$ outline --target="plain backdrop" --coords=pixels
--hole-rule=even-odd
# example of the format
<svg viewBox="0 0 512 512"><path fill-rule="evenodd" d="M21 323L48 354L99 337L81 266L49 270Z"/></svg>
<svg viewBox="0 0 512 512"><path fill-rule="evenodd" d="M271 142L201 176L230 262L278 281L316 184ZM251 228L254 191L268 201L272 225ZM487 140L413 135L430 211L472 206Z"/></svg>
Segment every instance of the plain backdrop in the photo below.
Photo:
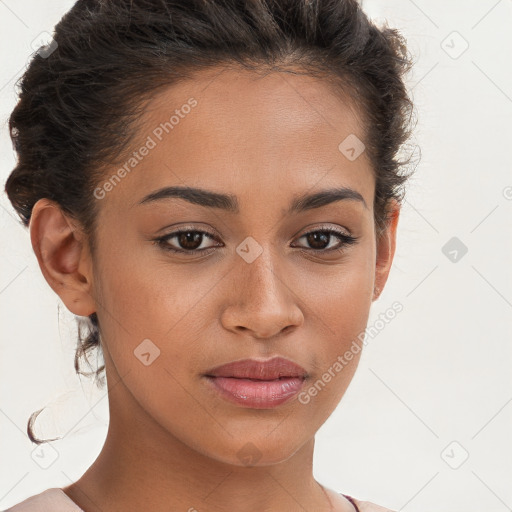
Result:
<svg viewBox="0 0 512 512"><path fill-rule="evenodd" d="M417 63L407 82L417 109L418 124L410 143L421 153L401 214L395 260L384 294L372 307L369 326L397 300L404 310L367 342L355 378L337 409L316 435L315 476L324 486L387 506L396 511L504 512L512 509L512 386L511 377L512 351L512 127L512 0L479 0L365 0L362 7L378 24L386 22L402 32ZM4 192L0 198L1 263L0 268L0 511L50 487L62 487L79 478L97 456L104 441L108 420L106 390L97 390L87 378L78 379L72 366L77 333L75 317L68 312L43 278L29 242L28 231L22 227ZM16 100L15 85L42 32L51 33L55 24L72 5L72 0L0 0L0 171L2 187L15 162L6 122ZM65 438L37 448L26 436L26 422L32 412L45 407L37 423L42 435Z"/></svg>

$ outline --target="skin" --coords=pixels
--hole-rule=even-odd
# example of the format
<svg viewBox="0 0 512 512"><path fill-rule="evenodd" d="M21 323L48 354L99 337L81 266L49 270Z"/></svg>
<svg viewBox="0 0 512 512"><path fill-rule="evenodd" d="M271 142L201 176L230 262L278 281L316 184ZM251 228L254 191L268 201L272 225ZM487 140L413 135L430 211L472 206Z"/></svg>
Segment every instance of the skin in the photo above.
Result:
<svg viewBox="0 0 512 512"><path fill-rule="evenodd" d="M392 200L388 228L377 238L375 231L373 204L375 181L366 153L351 162L337 148L349 134L365 137L356 110L324 82L310 77L276 71L260 77L252 72L226 68L199 72L195 79L158 91L139 122L131 150L138 150L154 129L192 96L199 103L100 201L96 254L92 255L81 226L46 198L35 204L30 225L31 241L45 279L73 314L84 316L97 312L101 327L109 396L110 423L104 447L96 461L79 480L63 489L85 512L138 510L167 511L354 511L353 505L335 491L323 488L313 477L312 465L315 434L337 406L354 376L361 351L306 405L294 400L272 409L245 408L227 402L206 385L203 373L217 365L244 358L268 358L277 354L291 359L309 371L308 388L348 349L367 324L370 307L384 287L394 256L399 204ZM171 198L138 205L144 196L162 187L175 185L196 187L238 196L239 214ZM337 187L349 187L359 192L366 202L345 199L297 214L286 214L290 201L297 195ZM152 240L186 226L191 231L204 230L218 239L202 238L193 248L213 247L206 256L170 253ZM332 235L318 250L304 234L332 227L359 238L340 253L329 253L325 247L338 247L341 241ZM133 352L147 338L161 351L159 357L146 367ZM263 250L251 264L238 255L235 249L250 235ZM240 455L249 446L257 455L250 466ZM175 248L183 248L176 236L166 242ZM108 179L117 168L112 167L104 174Z"/></svg>

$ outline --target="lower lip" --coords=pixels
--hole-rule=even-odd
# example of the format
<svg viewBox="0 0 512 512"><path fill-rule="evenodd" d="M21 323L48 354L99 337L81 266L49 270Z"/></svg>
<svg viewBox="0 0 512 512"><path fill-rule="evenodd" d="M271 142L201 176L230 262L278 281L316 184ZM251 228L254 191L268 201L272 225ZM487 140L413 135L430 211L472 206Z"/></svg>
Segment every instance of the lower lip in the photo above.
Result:
<svg viewBox="0 0 512 512"><path fill-rule="evenodd" d="M238 405L258 409L266 409L275 407L289 401L299 393L304 383L304 379L293 377L265 381L227 377L216 377L206 376L207 379L220 394L223 397L229 401Z"/></svg>

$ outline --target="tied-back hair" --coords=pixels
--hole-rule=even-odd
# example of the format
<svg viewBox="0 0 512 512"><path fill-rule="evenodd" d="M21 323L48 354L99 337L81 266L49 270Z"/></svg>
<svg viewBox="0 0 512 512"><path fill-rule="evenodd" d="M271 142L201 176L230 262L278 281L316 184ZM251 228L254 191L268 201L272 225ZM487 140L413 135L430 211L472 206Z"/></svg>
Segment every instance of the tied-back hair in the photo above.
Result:
<svg viewBox="0 0 512 512"><path fill-rule="evenodd" d="M400 150L410 136L413 108L403 78L413 65L404 39L398 31L387 26L378 27L366 16L357 0L78 0L55 27L52 44L34 54L26 71L19 81L19 99L9 119L10 134L18 159L5 185L7 195L24 225L28 226L34 204L43 197L58 203L62 210L82 225L94 257L98 202L92 194L108 167L121 161L135 134L136 122L144 112L144 105L162 88L194 77L195 72L214 67L234 67L266 72L285 71L319 77L337 88L340 98L352 99L364 125L364 142L375 178L374 216L377 235L386 227L390 199L403 200L407 159L400 159ZM93 349L101 350L100 324L94 313L84 319L89 325L85 335L80 328L75 358L75 370L81 374L79 359ZM33 422L39 411L29 418L27 432L32 442L41 443L33 434ZM106 368L102 365L96 372L96 376Z"/></svg>

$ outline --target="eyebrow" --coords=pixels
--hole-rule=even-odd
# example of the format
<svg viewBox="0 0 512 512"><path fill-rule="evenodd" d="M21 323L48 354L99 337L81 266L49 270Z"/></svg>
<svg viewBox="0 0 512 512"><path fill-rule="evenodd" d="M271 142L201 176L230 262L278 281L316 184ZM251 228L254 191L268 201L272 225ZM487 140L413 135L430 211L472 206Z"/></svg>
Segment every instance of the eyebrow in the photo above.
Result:
<svg viewBox="0 0 512 512"><path fill-rule="evenodd" d="M175 198L181 199L204 207L221 209L233 213L239 213L240 209L238 200L236 196L193 187L173 186L162 188L146 195L138 204L145 204L150 203L164 199ZM310 194L306 193L295 197L290 204L287 214L296 214L324 206L338 201L345 200L359 201L368 209L366 202L360 193L353 189L346 187L337 187L339 188L326 189Z"/></svg>

